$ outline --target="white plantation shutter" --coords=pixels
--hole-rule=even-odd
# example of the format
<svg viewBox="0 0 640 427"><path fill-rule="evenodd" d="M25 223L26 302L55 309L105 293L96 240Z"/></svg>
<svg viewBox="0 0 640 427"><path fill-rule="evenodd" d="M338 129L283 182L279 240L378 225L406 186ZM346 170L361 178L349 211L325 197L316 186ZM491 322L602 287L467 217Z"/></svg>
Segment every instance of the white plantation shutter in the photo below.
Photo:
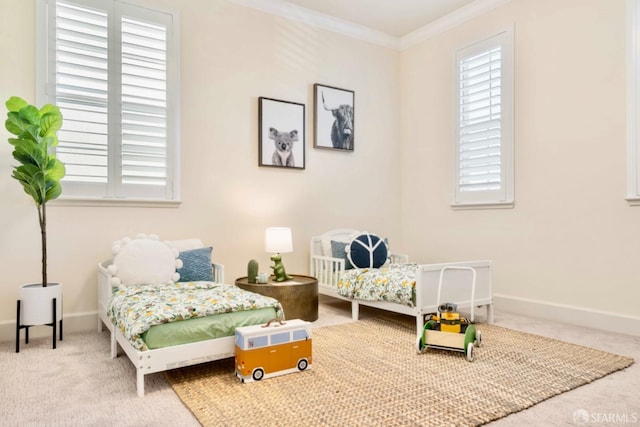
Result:
<svg viewBox="0 0 640 427"><path fill-rule="evenodd" d="M63 181L63 197L172 201L178 199L176 122L177 116L177 41L174 35L174 17L170 14L155 11L111 0L40 0L48 4L48 45L47 102L53 102L61 108L64 119L56 152L67 168L67 175Z"/></svg>
<svg viewBox="0 0 640 427"><path fill-rule="evenodd" d="M108 17L106 12L93 10L62 2L58 2L55 12L55 79L55 96L54 103L59 106L63 115L63 126L59 133L59 144L56 151L58 157L66 166L67 173L64 181L102 184L103 192L108 181L108 29Z"/></svg>
<svg viewBox="0 0 640 427"><path fill-rule="evenodd" d="M478 191L499 189L501 185L501 66L501 47L495 48L461 60L460 65L460 106L459 119L460 191Z"/></svg>
<svg viewBox="0 0 640 427"><path fill-rule="evenodd" d="M166 78L167 62L166 39L166 28L123 17L121 50L122 54L122 164L121 174L123 183L159 186L167 185L167 99Z"/></svg>
<svg viewBox="0 0 640 427"><path fill-rule="evenodd" d="M457 116L456 173L455 204L486 205L513 203L512 112L512 46L509 42L512 38L512 34L506 31L493 37L460 50L456 54L457 72Z"/></svg>

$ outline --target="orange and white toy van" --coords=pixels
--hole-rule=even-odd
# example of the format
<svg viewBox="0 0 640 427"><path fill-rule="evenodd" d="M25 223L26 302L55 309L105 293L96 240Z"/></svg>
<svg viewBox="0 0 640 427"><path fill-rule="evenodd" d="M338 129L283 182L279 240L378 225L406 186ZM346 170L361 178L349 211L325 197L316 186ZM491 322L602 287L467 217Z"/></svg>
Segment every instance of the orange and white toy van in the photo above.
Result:
<svg viewBox="0 0 640 427"><path fill-rule="evenodd" d="M283 321L278 321L274 319L266 324L240 327L236 328L235 335L235 374L244 382L258 381L262 379L284 374L303 371L312 367L312 338L310 322L298 319Z"/></svg>

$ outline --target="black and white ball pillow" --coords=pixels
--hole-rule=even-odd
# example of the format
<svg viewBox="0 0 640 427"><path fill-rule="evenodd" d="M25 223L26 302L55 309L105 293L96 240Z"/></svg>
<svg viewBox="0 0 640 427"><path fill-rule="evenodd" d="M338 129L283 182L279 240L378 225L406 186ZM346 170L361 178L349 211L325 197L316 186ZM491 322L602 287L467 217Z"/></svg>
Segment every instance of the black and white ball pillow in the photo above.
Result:
<svg viewBox="0 0 640 427"><path fill-rule="evenodd" d="M384 240L374 234L363 232L351 240L345 249L349 260L356 268L379 268L387 262L388 256L388 247Z"/></svg>

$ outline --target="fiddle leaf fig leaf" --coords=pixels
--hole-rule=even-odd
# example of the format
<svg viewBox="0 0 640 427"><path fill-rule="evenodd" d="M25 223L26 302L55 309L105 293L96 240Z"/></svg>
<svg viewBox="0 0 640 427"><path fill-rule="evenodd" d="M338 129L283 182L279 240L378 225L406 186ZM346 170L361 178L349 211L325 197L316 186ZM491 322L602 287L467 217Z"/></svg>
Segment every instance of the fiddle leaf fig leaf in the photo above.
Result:
<svg viewBox="0 0 640 427"><path fill-rule="evenodd" d="M61 128L62 122L62 116L58 110L54 110L51 112L44 114L40 120L41 132L41 136L54 136L57 131Z"/></svg>
<svg viewBox="0 0 640 427"><path fill-rule="evenodd" d="M19 110L19 114L22 119L33 125L39 125L40 119L40 115L38 110L35 106L29 105Z"/></svg>
<svg viewBox="0 0 640 427"><path fill-rule="evenodd" d="M59 181L65 176L66 170L64 164L56 158L50 158L46 170L46 175L49 180Z"/></svg>
<svg viewBox="0 0 640 427"><path fill-rule="evenodd" d="M9 112L7 116L7 120L5 122L5 128L11 133L15 135L19 135L25 130L28 125L20 118L19 113L15 112Z"/></svg>
<svg viewBox="0 0 640 427"><path fill-rule="evenodd" d="M53 182L46 192L46 197L45 195L46 201L47 201L55 199L60 196L62 192L62 188L59 182Z"/></svg>
<svg viewBox="0 0 640 427"><path fill-rule="evenodd" d="M5 104L9 112L18 112L23 108L29 105L25 100L19 97L13 96L7 100Z"/></svg>

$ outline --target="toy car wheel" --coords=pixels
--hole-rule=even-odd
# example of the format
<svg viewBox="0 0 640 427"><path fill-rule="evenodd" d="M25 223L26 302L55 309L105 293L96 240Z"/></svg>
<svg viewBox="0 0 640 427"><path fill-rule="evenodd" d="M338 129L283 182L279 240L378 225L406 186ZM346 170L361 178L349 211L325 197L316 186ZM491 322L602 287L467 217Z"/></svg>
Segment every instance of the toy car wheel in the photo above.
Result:
<svg viewBox="0 0 640 427"><path fill-rule="evenodd" d="M264 372L261 368L257 368L259 369L254 370L252 374L252 378L256 381L260 381L263 377L264 376Z"/></svg>
<svg viewBox="0 0 640 427"><path fill-rule="evenodd" d="M476 347L481 347L482 340L481 333L479 330L476 330L475 343Z"/></svg>
<svg viewBox="0 0 640 427"><path fill-rule="evenodd" d="M474 347L473 343L469 343L466 350L466 356L468 361L471 362L474 360Z"/></svg>
<svg viewBox="0 0 640 427"><path fill-rule="evenodd" d="M298 362L297 366L300 371L304 371L308 366L308 363L306 359L302 359Z"/></svg>

